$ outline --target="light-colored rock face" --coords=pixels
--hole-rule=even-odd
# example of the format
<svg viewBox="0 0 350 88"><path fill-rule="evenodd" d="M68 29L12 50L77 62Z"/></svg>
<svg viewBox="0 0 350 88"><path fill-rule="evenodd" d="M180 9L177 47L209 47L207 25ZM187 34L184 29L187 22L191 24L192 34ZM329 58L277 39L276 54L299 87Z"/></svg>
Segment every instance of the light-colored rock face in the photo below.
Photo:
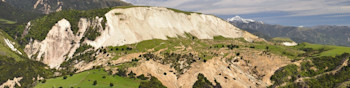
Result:
<svg viewBox="0 0 350 88"><path fill-rule="evenodd" d="M32 54L37 54L36 60L37 59L39 62L40 60L44 63L49 65L51 69L52 68L59 67L61 63L65 60L66 56L65 56L69 51L69 50L72 46L71 44L75 37L73 34L73 33L70 28L71 26L69 22L66 20L64 19L60 21L54 26L52 28L47 35L45 39L41 42L35 41L33 46L35 46L35 48L33 51L36 53L30 53L27 55L32 56ZM31 51L31 45L27 45L26 48L26 52ZM43 57L42 61L41 58L41 57Z"/></svg>
<svg viewBox="0 0 350 88"><path fill-rule="evenodd" d="M44 40L40 42L40 41L35 40L26 46L25 51L30 58L34 58L38 61L42 61L43 63L49 65L51 69L52 68L58 68L62 62L63 63L65 59L71 57L75 51L79 46L79 42L82 37L82 35L78 36L79 35L74 35L71 29L71 25L70 24L67 20L63 19L62 19L54 26L52 28L49 32ZM78 31L84 33L86 28L85 25L81 25L82 28ZM86 19L81 19L82 24L86 24Z"/></svg>
<svg viewBox="0 0 350 88"><path fill-rule="evenodd" d="M11 88L15 88L15 87L17 84L20 88L21 86L22 85L18 82L23 79L23 77L19 77L17 79L16 77L12 80L8 79L8 81L7 81L1 85L0 84L0 88L4 88L7 87Z"/></svg>
<svg viewBox="0 0 350 88"><path fill-rule="evenodd" d="M294 46L299 45L297 43L293 42L283 42L282 44L285 46Z"/></svg>
<svg viewBox="0 0 350 88"><path fill-rule="evenodd" d="M8 39L4 39L5 42L10 49L15 52L21 55L23 54L18 50L15 48L13 44L14 44L16 43L12 42Z"/></svg>
<svg viewBox="0 0 350 88"><path fill-rule="evenodd" d="M27 35L30 30L31 22L28 22L21 36L22 40L25 36L26 35Z"/></svg>
<svg viewBox="0 0 350 88"><path fill-rule="evenodd" d="M223 20L214 16L201 14L193 13L189 15L182 13L175 12L166 8L156 7L133 7L135 8L120 9L116 9L112 10L105 14L107 22L106 24L101 24L103 19L98 17L92 20L82 18L79 22L79 31L75 36L71 30L71 25L67 20L63 19L56 24L49 32L46 37L43 41L32 40L32 42L26 46L25 51L27 53L28 57L33 58L44 63L48 65L52 68L57 68L67 59L71 58L76 50L80 45L80 41L83 36L84 38L85 31L90 27L97 28L97 30L101 32L101 36L97 37L95 41L87 40L84 42L96 48L95 49L106 46L118 46L127 44L131 44L146 40L157 39L167 39L167 37L173 37L184 36L186 32L195 36L200 39L213 39L214 36L221 36L229 38L243 38L249 41L256 39L257 37L247 32L241 30L237 28ZM106 25L106 29L102 30L102 25Z"/></svg>
<svg viewBox="0 0 350 88"><path fill-rule="evenodd" d="M175 37L184 35L185 33L189 33L201 39L213 39L214 36L221 36L229 38L238 38L243 37L247 40L250 40L256 36L249 36L249 33L243 31L226 22L221 19L214 16L194 13L189 15L182 13L175 12L166 8L156 7L133 7L135 8L120 9L116 9L112 10L105 15L107 19L107 28L100 34L103 35L99 37L94 41L87 41L87 43L97 48L104 46L118 46L128 44L136 43L144 40L157 39L167 39L167 37Z"/></svg>

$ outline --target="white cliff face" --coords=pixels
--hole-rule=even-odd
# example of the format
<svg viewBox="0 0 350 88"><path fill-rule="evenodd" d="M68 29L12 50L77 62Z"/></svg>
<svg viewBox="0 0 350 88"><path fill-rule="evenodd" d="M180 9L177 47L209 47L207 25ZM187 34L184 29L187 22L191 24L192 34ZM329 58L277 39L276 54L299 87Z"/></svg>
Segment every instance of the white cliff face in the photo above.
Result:
<svg viewBox="0 0 350 88"><path fill-rule="evenodd" d="M64 19L60 20L49 32L46 37L45 40L41 41L33 40L26 46L25 51L30 59L32 58L42 62L50 66L50 68L59 68L60 64L66 60L72 57L75 51L80 45L80 41L84 36L86 30L90 27L96 28L100 33L101 31L101 36L97 37L95 41L85 40L84 44L86 43L92 46L96 49L105 46L118 46L127 44L131 44L146 40L157 39L167 39L167 37L176 37L185 35L185 32L195 36L200 39L213 39L214 36L221 36L229 38L243 38L249 41L256 39L257 37L247 32L241 30L235 27L229 23L221 19L214 16L201 14L193 13L189 15L182 13L175 12L166 8L156 7L133 7L135 8L120 9L116 9L112 10L105 14L107 20L106 24L102 24L103 18L96 17L94 20L82 18L79 22L79 32L75 35L72 33L70 23ZM103 30L101 25L106 25L106 28Z"/></svg>
<svg viewBox="0 0 350 88"><path fill-rule="evenodd" d="M120 9L116 9L112 10L105 15L107 19L107 27L95 41L88 41L86 42L96 48L104 46L118 46L128 44L136 43L144 40L159 39L167 39L167 37L176 37L179 35L184 35L185 33L189 33L201 39L213 39L214 36L221 36L229 38L238 38L242 37L250 41L257 37L241 30L237 28L223 20L214 16L201 14L193 13L189 15L182 13L175 12L166 8L158 7L133 7L135 8Z"/></svg>
<svg viewBox="0 0 350 88"><path fill-rule="evenodd" d="M70 24L66 19L62 19L54 26L52 28L49 32L44 40L40 42L41 41L33 40L35 41L27 45L26 46L25 51L30 58L34 58L38 61L42 61L43 63L48 65L51 68L57 68L61 65L60 64L64 62L66 58L72 57L72 53L67 56L67 54L73 52L74 54L75 50L79 47L79 42L82 36L74 35L71 29L71 25ZM82 29L78 31L83 33L86 31ZM80 21L85 22L83 18L82 20Z"/></svg>

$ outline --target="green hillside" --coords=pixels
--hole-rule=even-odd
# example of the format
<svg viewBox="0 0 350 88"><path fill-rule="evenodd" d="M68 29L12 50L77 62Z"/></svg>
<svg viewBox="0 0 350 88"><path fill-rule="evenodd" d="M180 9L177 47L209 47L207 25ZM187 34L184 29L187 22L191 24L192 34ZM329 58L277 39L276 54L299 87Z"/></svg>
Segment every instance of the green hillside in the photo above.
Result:
<svg viewBox="0 0 350 88"><path fill-rule="evenodd" d="M4 83L5 82L9 79L11 79L11 80L15 77L23 77L23 78L20 82L22 85L22 87L32 87L34 82L33 78L38 76L38 75L42 77L49 77L54 72L49 69L45 69L47 66L40 62L29 60L25 55L21 55L11 50L6 44L4 40L4 39L8 39L12 41L13 41L13 39L0 29L0 74L1 72L0 79L0 83ZM19 45L15 45L16 48L23 52L24 51L17 47L19 47Z"/></svg>

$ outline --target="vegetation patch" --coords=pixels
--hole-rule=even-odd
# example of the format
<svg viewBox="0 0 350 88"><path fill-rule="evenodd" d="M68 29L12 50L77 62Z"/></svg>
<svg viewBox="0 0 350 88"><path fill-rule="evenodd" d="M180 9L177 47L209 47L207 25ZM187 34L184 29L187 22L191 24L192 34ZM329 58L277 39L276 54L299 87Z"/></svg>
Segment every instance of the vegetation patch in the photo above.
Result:
<svg viewBox="0 0 350 88"><path fill-rule="evenodd" d="M200 73L200 75L199 73L197 78L198 80L194 83L193 88L222 88L220 84L221 83L218 83L215 79L216 85L214 85L209 81L207 79L204 75Z"/></svg>
<svg viewBox="0 0 350 88"><path fill-rule="evenodd" d="M4 83L5 82L9 79L13 79L15 77L23 77L23 78L20 82L22 86L22 87L27 88L32 86L34 82L33 78L35 78L39 76L42 77L51 77L53 73L53 71L49 69L44 68L47 67L46 65L40 62L35 61L25 58L24 57L22 61L15 61L15 59L11 57L3 56L0 55L0 74L1 72L0 79L0 83Z"/></svg>
<svg viewBox="0 0 350 88"><path fill-rule="evenodd" d="M141 82L140 86L138 87L141 88L168 88L163 85L162 84L156 77L151 76L151 77L150 81L145 82Z"/></svg>
<svg viewBox="0 0 350 88"><path fill-rule="evenodd" d="M350 54L346 53L343 54L338 56L332 57L334 56L329 56L313 57L312 59L301 62L300 66L297 66L293 64L284 67L279 69L275 73L271 78L271 80L275 82L273 86L280 86L284 83L288 83L282 87L292 88L306 86L310 86L311 88L326 87L335 87L339 84L348 80L348 76L344 74L346 74L350 72L349 67L349 65L344 67L340 70L335 72L335 74L325 74L326 72L330 72L337 69L339 67L344 63L344 61L348 60L350 56ZM302 80L307 83L306 84L294 83L296 80L301 78L305 78ZM344 79L342 78L337 78L340 77L345 77Z"/></svg>
<svg viewBox="0 0 350 88"><path fill-rule="evenodd" d="M297 46L297 47L301 49L301 48L305 49L306 48L311 48L315 50L319 50L323 49L324 51L319 54L319 56L333 56L340 55L344 53L350 53L350 47L337 46L329 45L312 44L309 43L302 43Z"/></svg>
<svg viewBox="0 0 350 88"><path fill-rule="evenodd" d="M193 12L183 11L171 8L168 8L168 9L178 13L183 13L187 15L191 15L192 13L201 14L203 13Z"/></svg>
<svg viewBox="0 0 350 88"><path fill-rule="evenodd" d="M4 19L1 19L0 17L0 23L5 24L15 24L17 22L8 20Z"/></svg>
<svg viewBox="0 0 350 88"><path fill-rule="evenodd" d="M45 82L41 82L36 85L35 88L49 88L53 87L55 88L59 87L68 88L74 87L75 88L118 88L138 88L138 87L142 81L141 80L128 78L117 76L119 75L109 75L108 72L107 72L102 69L94 69L92 70L86 71L81 73L75 74L71 76L69 75L64 76L55 78L48 79L47 78Z"/></svg>

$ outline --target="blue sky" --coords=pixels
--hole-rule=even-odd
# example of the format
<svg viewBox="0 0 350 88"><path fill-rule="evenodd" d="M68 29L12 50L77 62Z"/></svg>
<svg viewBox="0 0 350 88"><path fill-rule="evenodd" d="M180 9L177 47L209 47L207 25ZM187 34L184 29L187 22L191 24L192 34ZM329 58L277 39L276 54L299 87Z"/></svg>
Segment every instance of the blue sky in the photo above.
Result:
<svg viewBox="0 0 350 88"><path fill-rule="evenodd" d="M264 23L275 24L287 25L296 26L304 26L327 25L343 25L350 26L350 0L124 0L124 1L137 5L158 6L174 8L187 11L192 11L199 12L207 14L212 14L220 17L224 19L238 15L244 18L247 18L266 22Z"/></svg>

